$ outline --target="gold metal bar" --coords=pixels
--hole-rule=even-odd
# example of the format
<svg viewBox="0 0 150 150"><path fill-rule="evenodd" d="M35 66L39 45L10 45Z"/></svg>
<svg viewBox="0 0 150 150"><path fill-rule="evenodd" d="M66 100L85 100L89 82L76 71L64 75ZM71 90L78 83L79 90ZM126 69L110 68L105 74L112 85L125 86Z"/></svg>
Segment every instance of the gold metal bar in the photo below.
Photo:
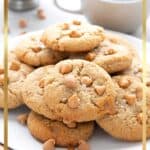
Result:
<svg viewBox="0 0 150 150"><path fill-rule="evenodd" d="M146 123L147 117L147 109L146 94L146 54L147 56L146 49L147 37L146 28L147 12L147 5L146 7L147 2L148 1L144 0L142 2L142 52L143 50L142 56L142 60L143 72L142 76L143 80L143 109L142 107L143 113L143 129L142 140L143 150L146 150L147 148L147 127Z"/></svg>
<svg viewBox="0 0 150 150"><path fill-rule="evenodd" d="M4 150L8 150L8 0L4 0Z"/></svg>

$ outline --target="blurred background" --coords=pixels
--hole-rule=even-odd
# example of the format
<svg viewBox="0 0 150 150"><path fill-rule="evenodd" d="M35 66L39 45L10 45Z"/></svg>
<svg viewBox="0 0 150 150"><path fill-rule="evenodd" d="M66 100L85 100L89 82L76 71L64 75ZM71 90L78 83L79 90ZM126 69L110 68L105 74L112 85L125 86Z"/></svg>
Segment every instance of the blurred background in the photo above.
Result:
<svg viewBox="0 0 150 150"><path fill-rule="evenodd" d="M95 24L101 25L108 29L116 31L123 32L141 38L141 5L142 0L80 0L24 0L10 0L9 19L9 36L12 37L29 32L42 29L48 26L48 25L63 21L77 19L85 21L89 21ZM0 0L0 38L2 38L3 28L3 0ZM148 39L150 42L150 19L149 15L150 11L150 6L149 4L150 0L148 0L147 26Z"/></svg>

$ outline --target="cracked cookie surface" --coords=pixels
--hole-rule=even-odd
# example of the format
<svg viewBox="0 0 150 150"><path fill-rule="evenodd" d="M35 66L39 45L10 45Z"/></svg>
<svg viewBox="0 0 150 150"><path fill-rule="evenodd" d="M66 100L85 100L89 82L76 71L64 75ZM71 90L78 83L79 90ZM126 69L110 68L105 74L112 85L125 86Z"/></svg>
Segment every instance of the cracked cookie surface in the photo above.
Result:
<svg viewBox="0 0 150 150"><path fill-rule="evenodd" d="M115 85L115 89L118 94L117 93L116 104L116 108L117 114L113 115L107 115L102 119L97 120L97 123L107 132L114 137L120 139L128 141L137 141L142 140L142 98L143 96L142 83L140 79L134 76L124 75L120 76L117 76L113 77L113 80ZM150 86L147 86L146 94L147 106L147 137L150 137L150 96L149 89L150 91Z"/></svg>
<svg viewBox="0 0 150 150"><path fill-rule="evenodd" d="M127 41L113 34L107 33L106 32L104 40L99 44L98 48L96 48L88 52L84 53L77 53L79 54L74 53L70 54L70 58L73 59L82 59L93 62L104 68L107 72L112 73L113 73L126 69L130 66L132 62L132 58L135 52L135 48Z"/></svg>
<svg viewBox="0 0 150 150"><path fill-rule="evenodd" d="M99 44L103 39L104 38L103 31L104 33L103 28L102 28L98 26L92 25L85 23L77 21L72 21L74 22L67 23L63 23L51 26L44 31L42 38L42 40L45 45L53 50L58 51L77 52L82 52L91 50L99 45Z"/></svg>
<svg viewBox="0 0 150 150"><path fill-rule="evenodd" d="M11 109L15 108L19 106L23 103L20 91L21 88L24 80L29 73L32 72L33 68L27 65L22 63L17 59L15 54L13 53L15 52L10 52L8 56L8 108ZM0 108L4 108L4 75L4 66L2 65L0 65Z"/></svg>
<svg viewBox="0 0 150 150"><path fill-rule="evenodd" d="M67 147L70 146L74 146L78 145L80 140L88 140L92 134L94 129L94 122L79 123L78 122L74 128L69 128L64 124L62 122L56 121L51 120L44 117L34 112L31 112L29 115L27 122L27 124L28 128L33 136L39 140L43 142L45 142L50 139L52 139L54 140L56 145L59 146L63 146Z"/></svg>
<svg viewBox="0 0 150 150"><path fill-rule="evenodd" d="M108 73L97 65L93 63L87 61L81 60L66 60L62 61L55 66L55 73L50 76L48 74L46 79L45 77L44 95L44 99L50 110L53 111L56 118L61 120L66 123L75 122L79 122L95 120L96 118L108 113L114 113L113 104L114 106L114 101L116 94L114 91L112 81ZM49 83L49 76L52 79Z"/></svg>
<svg viewBox="0 0 150 150"><path fill-rule="evenodd" d="M53 51L50 49L45 47L45 45L40 41L42 33L40 34L34 34L27 37L21 41L20 42L16 47L15 50L15 52L19 60L27 64L35 67L47 65L54 64L61 60L66 58L67 56L67 54L65 53Z"/></svg>

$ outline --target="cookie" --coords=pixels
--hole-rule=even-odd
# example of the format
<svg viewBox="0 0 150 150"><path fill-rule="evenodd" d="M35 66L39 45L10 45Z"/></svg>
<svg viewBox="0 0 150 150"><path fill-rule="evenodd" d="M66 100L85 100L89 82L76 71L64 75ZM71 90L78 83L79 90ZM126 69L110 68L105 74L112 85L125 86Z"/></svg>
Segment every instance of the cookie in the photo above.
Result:
<svg viewBox="0 0 150 150"><path fill-rule="evenodd" d="M23 82L27 75L31 72L32 72L33 68L29 66L18 61L14 53L12 52L10 52L8 58L9 62L8 63L8 108L10 109L15 108L21 105L22 105L22 97L20 91ZM3 108L4 106L4 73L4 68L2 64L0 67L0 108Z"/></svg>
<svg viewBox="0 0 150 150"><path fill-rule="evenodd" d="M53 50L57 51L70 52L82 52L89 51L93 49L98 46L101 41L103 41L104 35L104 33L103 28L93 25L90 24L77 21L72 21L74 22L67 23L63 23L51 26L45 30L41 39L45 45Z"/></svg>
<svg viewBox="0 0 150 150"><path fill-rule="evenodd" d="M113 80L115 85L115 89L118 94L117 93L116 104L116 108L117 114L113 115L107 115L103 118L102 119L98 119L97 122L103 129L115 138L127 141L137 141L142 140L142 97L143 93L142 88L142 83L140 79L134 76L124 75L120 76L117 76L113 77ZM149 89L150 91L150 86L149 86L146 91L147 99L147 137L150 137L150 96Z"/></svg>
<svg viewBox="0 0 150 150"><path fill-rule="evenodd" d="M118 72L126 69L129 68L132 62L132 58L134 54L135 50L135 49L130 43L123 39L113 34L108 34L108 32L105 36L104 41L100 43L98 48L96 48L89 52L77 54L74 53L70 54L70 58L73 59L85 59L85 60L93 62L104 68L107 72L112 73Z"/></svg>
<svg viewBox="0 0 150 150"><path fill-rule="evenodd" d="M19 60L29 65L36 67L46 65L54 64L61 60L66 58L67 56L67 54L65 53L53 51L50 49L45 47L43 43L40 41L41 37L41 34L33 34L20 41L20 43L16 46L15 51L15 52Z"/></svg>
<svg viewBox="0 0 150 150"><path fill-rule="evenodd" d="M92 134L94 129L94 122L78 123L75 128L69 128L64 124L61 122L57 121L53 121L42 116L34 112L31 112L29 115L27 122L27 124L28 128L33 136L42 142L45 142L49 140L50 139L54 139L57 146L64 146L62 147L74 146L78 145L80 140L88 140Z"/></svg>
<svg viewBox="0 0 150 150"><path fill-rule="evenodd" d="M70 122L79 122L95 120L98 117L107 113L113 113L114 111L113 107L114 101L116 94L113 88L113 84L110 77L106 71L95 64L87 61L81 60L67 60L63 61L55 65L55 73L51 75L51 80L49 83L49 76L48 74L44 81L45 82L44 89L44 99L50 110L53 110L55 116L59 119L63 120L65 123Z"/></svg>

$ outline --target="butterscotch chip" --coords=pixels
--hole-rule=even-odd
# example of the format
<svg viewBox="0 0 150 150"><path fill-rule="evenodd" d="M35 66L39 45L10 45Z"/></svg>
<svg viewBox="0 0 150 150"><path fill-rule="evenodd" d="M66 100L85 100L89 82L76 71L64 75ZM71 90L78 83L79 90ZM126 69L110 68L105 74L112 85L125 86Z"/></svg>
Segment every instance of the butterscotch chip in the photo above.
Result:
<svg viewBox="0 0 150 150"><path fill-rule="evenodd" d="M18 71L20 68L20 63L17 61L12 61L12 62L9 68L11 70Z"/></svg>
<svg viewBox="0 0 150 150"><path fill-rule="evenodd" d="M68 106L73 109L79 108L78 107L80 104L80 98L76 95L78 94L75 94L71 96L68 100Z"/></svg>
<svg viewBox="0 0 150 150"><path fill-rule="evenodd" d="M78 150L90 150L90 146L89 145L86 141L82 140L80 140L79 143Z"/></svg>
<svg viewBox="0 0 150 150"><path fill-rule="evenodd" d="M78 31L71 31L69 35L71 38L76 38L81 37L81 33Z"/></svg>
<svg viewBox="0 0 150 150"><path fill-rule="evenodd" d="M37 14L38 18L44 20L42 19L46 19L46 15L44 9L41 9L41 8L37 10Z"/></svg>
<svg viewBox="0 0 150 150"><path fill-rule="evenodd" d="M19 22L19 27L22 28L23 28L27 27L27 20L25 19L20 19Z"/></svg>
<svg viewBox="0 0 150 150"><path fill-rule="evenodd" d="M116 53L117 52L113 49L110 48L104 51L104 55L111 55Z"/></svg>
<svg viewBox="0 0 150 150"><path fill-rule="evenodd" d="M65 83L66 87L71 88L75 88L77 86L77 82L75 77L72 75L68 75L64 77L64 85Z"/></svg>
<svg viewBox="0 0 150 150"><path fill-rule="evenodd" d="M77 20L73 20L73 24L76 25L80 25L81 23L81 22Z"/></svg>
<svg viewBox="0 0 150 150"><path fill-rule="evenodd" d="M37 53L41 51L43 49L40 47L32 47L33 52L36 52Z"/></svg>
<svg viewBox="0 0 150 150"><path fill-rule="evenodd" d="M96 92L97 92L98 95L102 96L104 94L106 87L103 85L99 86L96 86L94 87Z"/></svg>
<svg viewBox="0 0 150 150"><path fill-rule="evenodd" d="M85 86L90 86L92 83L92 79L91 78L87 76L83 76L81 79L81 83L87 85Z"/></svg>
<svg viewBox="0 0 150 150"><path fill-rule="evenodd" d="M60 73L65 74L70 73L71 72L73 68L72 64L62 64L60 69Z"/></svg>
<svg viewBox="0 0 150 150"><path fill-rule="evenodd" d="M69 24L65 23L61 25L62 30L68 30L69 28Z"/></svg>
<svg viewBox="0 0 150 150"><path fill-rule="evenodd" d="M136 95L134 94L126 94L124 97L129 105L131 105L135 104L136 99Z"/></svg>
<svg viewBox="0 0 150 150"><path fill-rule="evenodd" d="M0 68L0 74L3 74L4 73L4 69L2 68Z"/></svg>
<svg viewBox="0 0 150 150"><path fill-rule="evenodd" d="M50 139L44 143L43 146L43 150L55 150L55 140L54 139Z"/></svg>
<svg viewBox="0 0 150 150"><path fill-rule="evenodd" d="M90 52L85 56L85 60L91 61L95 59L94 58L96 57L96 54L92 52Z"/></svg>
<svg viewBox="0 0 150 150"><path fill-rule="evenodd" d="M121 88L127 88L131 83L132 82L128 79L126 78L122 78L118 81L120 82L118 83Z"/></svg>
<svg viewBox="0 0 150 150"><path fill-rule="evenodd" d="M17 117L18 122L22 124L22 125L26 125L27 123L28 115L30 114L26 113L24 114L22 114Z"/></svg>

